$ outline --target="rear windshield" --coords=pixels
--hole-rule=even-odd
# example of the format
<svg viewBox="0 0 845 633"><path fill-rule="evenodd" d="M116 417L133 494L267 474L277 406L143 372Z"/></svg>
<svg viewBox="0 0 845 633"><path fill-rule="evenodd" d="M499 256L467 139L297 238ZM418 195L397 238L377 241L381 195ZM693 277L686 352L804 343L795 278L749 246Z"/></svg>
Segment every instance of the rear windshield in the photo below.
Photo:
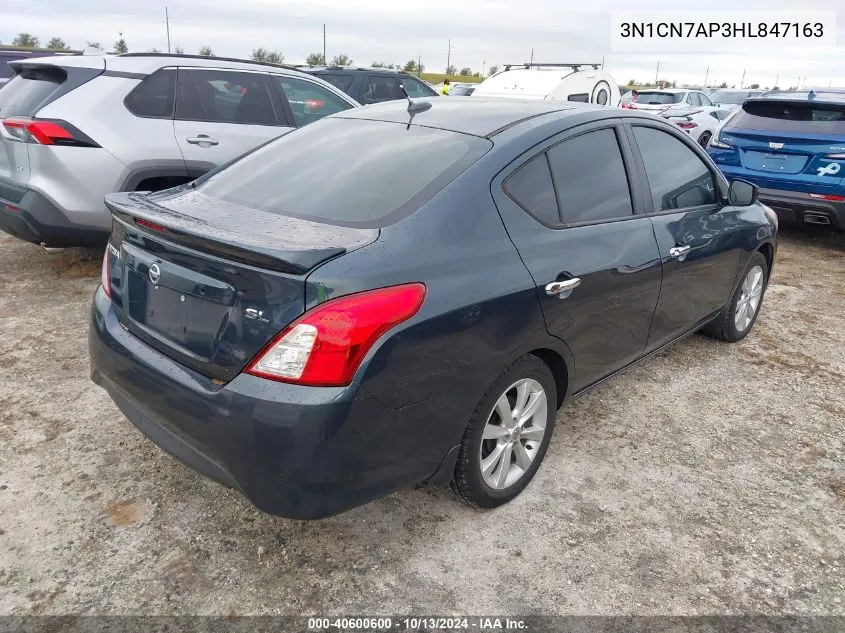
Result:
<svg viewBox="0 0 845 633"><path fill-rule="evenodd" d="M643 104L669 104L682 102L683 94L681 93L654 92L646 92L640 91L638 95L633 99L638 103Z"/></svg>
<svg viewBox="0 0 845 633"><path fill-rule="evenodd" d="M761 100L746 102L742 108L730 121L730 127L737 128L779 132L818 133L844 135L845 131L845 105L813 103L787 100Z"/></svg>
<svg viewBox="0 0 845 633"><path fill-rule="evenodd" d="M344 226L368 228L386 226L417 209L488 150L493 143L483 138L442 130L396 123L339 118L326 118L292 132L252 153L201 183L197 188L206 195L232 203L273 213Z"/></svg>
<svg viewBox="0 0 845 633"><path fill-rule="evenodd" d="M33 116L44 102L60 89L67 76L66 73L55 67L43 70L22 70L20 74L9 81L0 91L0 117L19 116Z"/></svg>

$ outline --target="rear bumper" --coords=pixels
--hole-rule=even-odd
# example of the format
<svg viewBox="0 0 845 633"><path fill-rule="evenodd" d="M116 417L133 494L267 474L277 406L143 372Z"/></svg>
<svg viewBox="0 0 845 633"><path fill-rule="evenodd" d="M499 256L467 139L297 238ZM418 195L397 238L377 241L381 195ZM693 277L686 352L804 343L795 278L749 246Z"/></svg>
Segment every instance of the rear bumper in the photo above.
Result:
<svg viewBox="0 0 845 633"><path fill-rule="evenodd" d="M845 231L845 201L833 201L813 199L806 193L774 189L761 188L759 192L759 200L769 206L776 212L780 220L784 222L801 222L819 224L828 224L833 227Z"/></svg>
<svg viewBox="0 0 845 633"><path fill-rule="evenodd" d="M32 190L3 187L4 197L0 197L0 230L25 241L56 247L87 246L102 246L106 243L109 233L100 228L81 227L70 222L63 212L42 194Z"/></svg>
<svg viewBox="0 0 845 633"><path fill-rule="evenodd" d="M105 389L128 419L159 446L204 475L243 492L261 511L291 518L314 519L332 515L431 477L443 462L449 447L443 449L444 442L422 441L420 430L436 411L436 403L423 403L397 410L386 409L364 389L354 384L344 388L313 388L274 382L242 374L222 387L154 350L121 327L112 301L98 288L93 301L89 338L92 380ZM418 452L413 459L397 459L411 437Z"/></svg>

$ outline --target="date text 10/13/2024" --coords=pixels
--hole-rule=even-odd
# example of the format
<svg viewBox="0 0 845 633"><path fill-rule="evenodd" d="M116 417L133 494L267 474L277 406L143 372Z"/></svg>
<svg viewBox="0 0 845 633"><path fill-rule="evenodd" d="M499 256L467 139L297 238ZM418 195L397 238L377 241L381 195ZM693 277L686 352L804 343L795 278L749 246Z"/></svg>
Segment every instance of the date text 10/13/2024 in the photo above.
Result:
<svg viewBox="0 0 845 633"><path fill-rule="evenodd" d="M400 617L396 618L378 617L341 617L337 618L321 617L309 618L307 626L309 631L370 631L415 630L423 629L428 630L460 631L464 630L485 631L514 631L527 630L527 626L524 620L518 618L498 617L446 617L423 616L419 617Z"/></svg>

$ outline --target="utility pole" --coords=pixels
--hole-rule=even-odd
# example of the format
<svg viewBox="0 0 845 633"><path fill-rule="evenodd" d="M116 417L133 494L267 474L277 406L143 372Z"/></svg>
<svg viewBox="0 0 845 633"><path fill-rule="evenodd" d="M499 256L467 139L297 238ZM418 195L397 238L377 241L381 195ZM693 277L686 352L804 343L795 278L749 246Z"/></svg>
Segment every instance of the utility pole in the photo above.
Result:
<svg viewBox="0 0 845 633"><path fill-rule="evenodd" d="M447 62L446 73L448 76L449 70L450 65L451 67L451 39L449 39L448 41Z"/></svg>
<svg viewBox="0 0 845 633"><path fill-rule="evenodd" d="M484 77L486 62L486 60L483 60L482 66L482 70L481 74L482 78Z"/></svg>
<svg viewBox="0 0 845 633"><path fill-rule="evenodd" d="M323 24L323 64L327 66L326 49L326 26L327 25Z"/></svg>
<svg viewBox="0 0 845 633"><path fill-rule="evenodd" d="M418 62L417 66L418 70L418 77L421 78L422 69L421 60L421 55L422 54L418 55Z"/></svg>
<svg viewBox="0 0 845 633"><path fill-rule="evenodd" d="M657 64L655 78L655 87L659 87L658 82L659 71L660 63L658 59Z"/></svg>
<svg viewBox="0 0 845 633"><path fill-rule="evenodd" d="M709 65L708 65L706 70L704 82L703 87L707 88L707 81L709 74Z"/></svg>
<svg viewBox="0 0 845 633"><path fill-rule="evenodd" d="M740 88L743 88L746 71L744 68L742 75L742 76L740 84Z"/></svg>
<svg viewBox="0 0 845 633"><path fill-rule="evenodd" d="M172 53L171 52L170 32L169 23L169 17L168 8L169 7L165 6L166 22L167 42L168 54Z"/></svg>
<svg viewBox="0 0 845 633"><path fill-rule="evenodd" d="M602 57L602 60L601 69L604 70L605 58L604 54Z"/></svg>
<svg viewBox="0 0 845 633"><path fill-rule="evenodd" d="M530 64L533 64L534 54L534 50L532 47L531 51L530 60Z"/></svg>
<svg viewBox="0 0 845 633"><path fill-rule="evenodd" d="M778 74L777 72L776 77L773 87L778 87L779 73Z"/></svg>

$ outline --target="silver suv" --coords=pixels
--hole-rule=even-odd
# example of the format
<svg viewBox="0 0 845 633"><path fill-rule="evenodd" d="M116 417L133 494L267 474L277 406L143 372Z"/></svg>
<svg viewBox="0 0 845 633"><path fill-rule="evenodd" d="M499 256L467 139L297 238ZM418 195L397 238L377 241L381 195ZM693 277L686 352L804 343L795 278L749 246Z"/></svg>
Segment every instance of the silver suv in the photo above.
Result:
<svg viewBox="0 0 845 633"><path fill-rule="evenodd" d="M351 97L316 77L276 65L209 57L153 54L132 54L117 56L55 57L12 62L17 75L0 90L0 229L22 239L48 246L104 245L112 224L102 198L109 192L159 190L183 184L296 127L358 105Z"/></svg>

